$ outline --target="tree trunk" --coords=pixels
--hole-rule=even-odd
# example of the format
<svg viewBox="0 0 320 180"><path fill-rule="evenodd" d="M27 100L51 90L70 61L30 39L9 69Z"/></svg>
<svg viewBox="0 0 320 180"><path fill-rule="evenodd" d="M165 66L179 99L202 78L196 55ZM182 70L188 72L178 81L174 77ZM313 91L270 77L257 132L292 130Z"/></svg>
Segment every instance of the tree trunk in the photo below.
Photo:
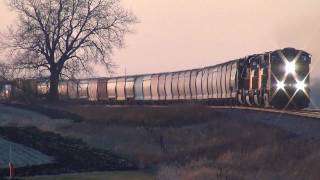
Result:
<svg viewBox="0 0 320 180"><path fill-rule="evenodd" d="M55 102L59 100L58 88L59 80L59 73L55 72L51 72L50 79L50 87L48 96L48 100L52 102Z"/></svg>

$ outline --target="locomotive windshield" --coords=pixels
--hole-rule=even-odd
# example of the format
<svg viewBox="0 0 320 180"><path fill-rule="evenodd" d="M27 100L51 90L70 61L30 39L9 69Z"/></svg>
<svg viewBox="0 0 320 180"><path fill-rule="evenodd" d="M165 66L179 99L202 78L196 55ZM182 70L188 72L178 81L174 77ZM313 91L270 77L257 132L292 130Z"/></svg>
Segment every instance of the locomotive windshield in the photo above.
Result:
<svg viewBox="0 0 320 180"><path fill-rule="evenodd" d="M301 81L302 80L303 80L307 77L308 79L309 75L309 71L310 57L309 55L305 53L304 55L303 53L297 61L295 65L296 73L295 71L297 79Z"/></svg>
<svg viewBox="0 0 320 180"><path fill-rule="evenodd" d="M282 51L273 52L272 56L272 74L275 81L279 84L283 84L290 87L295 84L301 83L301 81L307 83L309 78L309 72L310 56L306 53L301 51L291 50L292 49L286 50Z"/></svg>
<svg viewBox="0 0 320 180"><path fill-rule="evenodd" d="M275 53L273 55L272 53L271 59L272 67L271 65L272 71L272 76L275 80L280 81L282 81L284 79L285 73L285 65L279 54Z"/></svg>

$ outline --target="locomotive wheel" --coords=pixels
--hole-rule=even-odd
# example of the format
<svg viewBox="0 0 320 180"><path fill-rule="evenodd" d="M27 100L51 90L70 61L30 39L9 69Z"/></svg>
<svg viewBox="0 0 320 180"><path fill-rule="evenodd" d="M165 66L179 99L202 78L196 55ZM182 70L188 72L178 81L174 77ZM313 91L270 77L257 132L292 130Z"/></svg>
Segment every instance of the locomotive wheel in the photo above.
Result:
<svg viewBox="0 0 320 180"><path fill-rule="evenodd" d="M269 103L269 98L268 94L264 94L263 99L263 103L265 108L268 108L270 106Z"/></svg>
<svg viewBox="0 0 320 180"><path fill-rule="evenodd" d="M238 99L238 103L241 105L245 105L245 101L242 100L244 99L242 95L243 94L238 94L238 98L236 99Z"/></svg>
<svg viewBox="0 0 320 180"><path fill-rule="evenodd" d="M252 101L251 103L250 96L248 94L245 99L246 99L246 101L247 105L252 106Z"/></svg>
<svg viewBox="0 0 320 180"><path fill-rule="evenodd" d="M260 99L258 95L254 95L254 101L255 105L260 106L261 102L260 103Z"/></svg>

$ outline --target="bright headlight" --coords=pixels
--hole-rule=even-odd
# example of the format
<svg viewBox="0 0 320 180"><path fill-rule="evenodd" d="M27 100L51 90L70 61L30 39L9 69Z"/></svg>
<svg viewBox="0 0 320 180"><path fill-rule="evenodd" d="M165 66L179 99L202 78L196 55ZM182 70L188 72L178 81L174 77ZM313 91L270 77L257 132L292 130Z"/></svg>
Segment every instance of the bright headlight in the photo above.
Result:
<svg viewBox="0 0 320 180"><path fill-rule="evenodd" d="M287 74L292 73L294 73L296 69L296 67L295 62L287 62L285 68L285 70Z"/></svg>
<svg viewBox="0 0 320 180"><path fill-rule="evenodd" d="M298 81L295 86L298 90L304 90L307 85L302 81Z"/></svg>
<svg viewBox="0 0 320 180"><path fill-rule="evenodd" d="M285 85L283 81L279 81L277 84L277 89L284 89Z"/></svg>

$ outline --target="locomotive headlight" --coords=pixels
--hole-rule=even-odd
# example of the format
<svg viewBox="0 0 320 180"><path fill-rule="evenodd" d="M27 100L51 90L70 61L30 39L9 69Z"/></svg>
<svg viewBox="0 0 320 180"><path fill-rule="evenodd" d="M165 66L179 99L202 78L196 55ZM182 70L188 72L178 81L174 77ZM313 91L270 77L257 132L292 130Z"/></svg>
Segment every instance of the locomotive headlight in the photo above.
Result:
<svg viewBox="0 0 320 180"><path fill-rule="evenodd" d="M294 61L292 62L287 62L285 68L286 73L288 74L293 73L295 72L296 68L295 62Z"/></svg>
<svg viewBox="0 0 320 180"><path fill-rule="evenodd" d="M305 81L298 81L295 86L297 89L298 90L304 90L307 85L303 82Z"/></svg>
<svg viewBox="0 0 320 180"><path fill-rule="evenodd" d="M277 89L284 89L285 85L283 81L279 81L278 83L277 81L276 87L277 85Z"/></svg>

